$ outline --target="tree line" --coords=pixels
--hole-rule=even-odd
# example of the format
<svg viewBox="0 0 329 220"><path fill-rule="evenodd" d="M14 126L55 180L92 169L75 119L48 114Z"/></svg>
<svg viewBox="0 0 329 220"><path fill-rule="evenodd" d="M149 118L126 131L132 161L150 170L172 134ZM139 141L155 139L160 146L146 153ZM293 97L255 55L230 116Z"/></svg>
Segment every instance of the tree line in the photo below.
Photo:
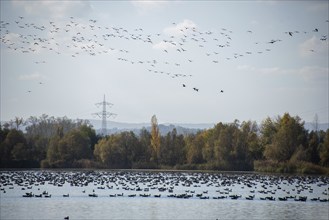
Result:
<svg viewBox="0 0 329 220"><path fill-rule="evenodd" d="M329 174L329 131L315 130L309 131L304 128L304 122L297 116L293 117L286 113L284 115L273 118L268 117L259 125L253 121L244 121L240 123L237 119L231 123L219 123L210 129L202 130L195 134L179 135L175 129L164 135L160 134L156 116L151 117L151 132L144 128L137 134L127 131L115 134L104 136L97 135L91 124L85 120L72 120L65 117L61 118L56 118L45 115L38 117L31 117L26 120L17 117L13 120L0 126L0 162L1 168L15 167L26 168L34 167L49 168L86 168L135 169L178 169L219 170L289 172L316 173L324 173Z"/></svg>

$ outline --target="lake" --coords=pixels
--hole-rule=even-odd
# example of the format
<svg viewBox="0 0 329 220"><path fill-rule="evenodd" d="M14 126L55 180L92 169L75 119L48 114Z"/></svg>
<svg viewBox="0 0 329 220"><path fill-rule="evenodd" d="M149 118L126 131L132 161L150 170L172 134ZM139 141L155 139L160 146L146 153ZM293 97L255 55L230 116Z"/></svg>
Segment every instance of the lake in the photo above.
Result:
<svg viewBox="0 0 329 220"><path fill-rule="evenodd" d="M34 170L8 171L2 170L0 181L0 219L63 219L67 216L71 219L329 219L328 185L329 181L329 176L282 175L276 174L247 173L168 171L151 171L69 170Z"/></svg>

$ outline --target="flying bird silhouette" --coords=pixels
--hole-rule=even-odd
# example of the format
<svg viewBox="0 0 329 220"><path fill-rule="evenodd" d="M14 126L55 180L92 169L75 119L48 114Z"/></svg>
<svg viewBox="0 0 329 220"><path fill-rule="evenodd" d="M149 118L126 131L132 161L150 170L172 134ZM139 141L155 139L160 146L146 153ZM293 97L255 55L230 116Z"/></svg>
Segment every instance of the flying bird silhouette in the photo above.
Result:
<svg viewBox="0 0 329 220"><path fill-rule="evenodd" d="M234 60L246 57L264 54L274 50L274 46L281 40L275 38L271 40L257 41L257 48L249 48L245 52L237 51L239 49L234 47L235 37L234 33L227 28L220 28L217 31L203 30L196 27L183 26L178 30L182 33L178 36L174 35L168 36L161 34L151 34L142 28L138 27L131 30L125 27L105 26L100 25L98 21L94 19L89 19L89 22L85 24L78 22L75 17L68 17L71 19L65 23L59 23L55 21L49 21L49 26L30 22L25 18L19 16L17 20L12 22L0 21L1 41L1 45L5 45L8 49L25 54L38 54L44 51L47 51L58 54L64 54L69 51L71 59L77 59L82 55L94 56L103 55L113 55L120 62L125 62L131 65L138 65L142 66L151 73L160 75L167 76L173 79L183 77L191 77L193 76L182 73L187 65L191 65L195 63L202 65L197 58L191 56L192 46L204 54L208 61L214 63L233 62ZM158 60L146 59L142 60L138 55L134 57L135 52L124 47L114 48L110 46L111 39L115 39L123 41L133 40L139 43L149 44L155 42L163 42L171 47L161 49L161 56ZM313 28L307 31L301 30L281 32L292 37L301 33L307 34L321 31L317 28ZM171 61L169 54L173 51L178 51L175 54L179 55L185 62L175 61ZM12 39L10 28L13 25L17 30L17 41ZM251 31L247 29L245 33L249 35L249 37L257 34L256 30ZM63 34L68 39L71 39L66 42L62 41L58 36ZM327 35L322 34L321 41L327 41ZM47 61L35 61L35 64L45 64ZM168 24L180 26L180 24L173 22ZM44 37L44 33L49 33L49 37ZM210 48L215 48L223 51L216 51ZM193 90L197 92L200 90L194 87ZM231 55L221 53L225 53L229 51ZM181 85L186 88L186 83ZM220 93L225 92L220 89ZM258 47L269 45L262 48ZM315 52L313 49L309 52ZM39 82L40 85L44 83Z"/></svg>

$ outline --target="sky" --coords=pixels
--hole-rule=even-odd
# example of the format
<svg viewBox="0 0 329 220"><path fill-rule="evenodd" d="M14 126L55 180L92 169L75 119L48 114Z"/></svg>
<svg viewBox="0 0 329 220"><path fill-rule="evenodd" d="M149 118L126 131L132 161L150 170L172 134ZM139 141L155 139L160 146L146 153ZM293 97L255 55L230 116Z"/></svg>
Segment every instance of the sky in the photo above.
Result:
<svg viewBox="0 0 329 220"><path fill-rule="evenodd" d="M94 104L102 102L105 94L106 101L114 105L107 107L107 111L118 114L111 121L135 123L150 122L152 115L156 115L159 123L212 123L250 120L260 122L268 117L274 118L287 112L292 116L299 116L304 122L312 122L316 114L320 123L329 123L329 113L328 32L328 1L83 1L0 1L1 9L1 66L1 94L0 121L6 121L19 117L27 118L44 114L56 117L67 117L73 119L96 119L95 113L102 111L102 107Z"/></svg>

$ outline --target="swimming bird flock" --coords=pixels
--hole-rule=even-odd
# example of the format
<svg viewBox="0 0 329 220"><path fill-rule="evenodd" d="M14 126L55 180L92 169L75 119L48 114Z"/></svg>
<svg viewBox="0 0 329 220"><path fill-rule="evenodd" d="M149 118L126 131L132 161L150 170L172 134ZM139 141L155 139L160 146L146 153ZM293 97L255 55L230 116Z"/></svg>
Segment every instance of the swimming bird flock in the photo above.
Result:
<svg viewBox="0 0 329 220"><path fill-rule="evenodd" d="M322 202L328 202L329 178L324 176L301 176L248 174L191 172L117 171L2 171L0 180L1 198L7 194L19 196L26 198L42 198L49 199L54 197L59 198L68 199L72 197L107 197L111 199L124 197L129 198L139 197L189 199L202 199L259 200L273 201Z"/></svg>
<svg viewBox="0 0 329 220"><path fill-rule="evenodd" d="M85 21L71 16L68 21L54 21L50 20L46 23L38 24L30 21L26 18L19 16L15 21L11 22L0 20L1 43L8 50L23 54L34 54L37 56L44 52L47 52L63 56L67 56L73 59L77 59L81 56L110 56L115 58L115 60L126 63L128 65L136 65L144 67L145 71L153 74L167 76L172 78L181 80L180 85L186 89L190 89L195 92L203 91L194 85L188 85L185 81L189 78L194 76L187 67L195 65L220 65L226 62L242 59L246 57L263 55L272 51L279 44L284 40L290 40L297 35L304 35L308 37L316 35L322 41L327 41L327 35L323 33L320 29L316 27L310 30L294 30L282 31L281 38L267 39L260 41L250 41L248 50L242 52L233 40L242 37L249 39L253 39L250 37L235 35L235 32L226 27L218 27L218 29L206 30L202 30L193 23L186 21L181 23L172 22L169 27L174 30L172 33L150 33L142 27L138 27L131 29L120 27L102 25L100 21L93 19ZM38 59L33 62L37 65L46 65L52 61ZM139 59L146 54L143 45L151 50L149 59ZM245 35L256 35L256 30L245 30ZM223 94L223 86L217 90L219 94ZM173 54L180 59L173 60ZM316 53L316 49L311 49L310 52ZM200 61L200 59L206 59L206 63ZM32 89L27 92L31 93ZM289 38L285 38L286 34Z"/></svg>

